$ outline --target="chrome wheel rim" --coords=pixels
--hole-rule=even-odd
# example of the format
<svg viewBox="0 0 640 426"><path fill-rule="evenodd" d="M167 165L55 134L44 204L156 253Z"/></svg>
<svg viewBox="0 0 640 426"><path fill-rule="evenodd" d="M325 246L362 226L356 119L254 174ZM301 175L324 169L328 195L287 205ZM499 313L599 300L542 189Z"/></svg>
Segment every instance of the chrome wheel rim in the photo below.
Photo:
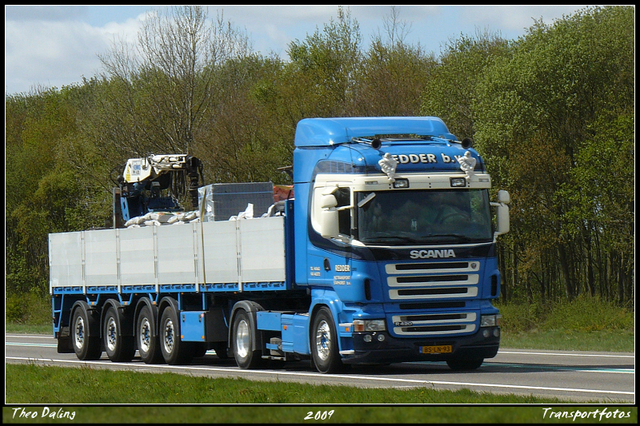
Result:
<svg viewBox="0 0 640 426"><path fill-rule="evenodd" d="M174 351L175 336L175 332L174 325L171 319L167 319L164 326L163 343L165 353L170 354Z"/></svg>
<svg viewBox="0 0 640 426"><path fill-rule="evenodd" d="M117 341L117 326L114 317L109 317L107 324L106 335L106 341L109 351L114 351L116 347Z"/></svg>
<svg viewBox="0 0 640 426"><path fill-rule="evenodd" d="M330 355L331 347L331 331L328 323L326 320L322 320L318 325L316 332L316 353L319 358L324 361L328 359Z"/></svg>
<svg viewBox="0 0 640 426"><path fill-rule="evenodd" d="M74 329L74 341L75 345L78 349L82 349L84 344L85 332L85 327L84 320L81 315L76 318Z"/></svg>
<svg viewBox="0 0 640 426"><path fill-rule="evenodd" d="M146 317L142 320L139 332L139 350L145 352L149 352L150 347L151 343L151 326L149 321Z"/></svg>
<svg viewBox="0 0 640 426"><path fill-rule="evenodd" d="M239 322L237 326L235 344L236 348L236 352L239 357L244 358L249 354L250 340L250 336L248 323L244 319Z"/></svg>

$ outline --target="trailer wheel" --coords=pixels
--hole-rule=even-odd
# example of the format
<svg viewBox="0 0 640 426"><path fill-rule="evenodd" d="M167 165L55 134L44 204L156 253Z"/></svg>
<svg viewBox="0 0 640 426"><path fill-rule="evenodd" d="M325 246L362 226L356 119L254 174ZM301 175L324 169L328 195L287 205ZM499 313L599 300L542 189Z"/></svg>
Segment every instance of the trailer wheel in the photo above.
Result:
<svg viewBox="0 0 640 426"><path fill-rule="evenodd" d="M190 362L193 356L193 353L187 342L182 342L180 334L180 326L177 314L172 306L167 306L163 311L161 318L159 333L160 335L160 347L162 355L166 363L171 365L182 364Z"/></svg>
<svg viewBox="0 0 640 426"><path fill-rule="evenodd" d="M333 373L337 371L343 366L340 358L338 344L338 337L331 313L328 308L322 307L314 316L311 332L311 349L313 362L317 370L322 373Z"/></svg>
<svg viewBox="0 0 640 426"><path fill-rule="evenodd" d="M239 367L243 369L252 369L256 368L265 362L261 357L261 350L252 350L252 343L255 331L252 327L248 312L241 308L234 317L233 326L233 350L235 359Z"/></svg>
<svg viewBox="0 0 640 426"><path fill-rule="evenodd" d="M162 355L160 351L158 337L153 335L153 317L151 311L148 306L144 306L138 315L136 323L136 327L137 345L139 353L143 362L147 364L154 364L162 361Z"/></svg>
<svg viewBox="0 0 640 426"><path fill-rule="evenodd" d="M483 364L484 358L473 358L469 359L450 359L446 361L448 366L455 371L467 371L474 370L478 368Z"/></svg>
<svg viewBox="0 0 640 426"><path fill-rule="evenodd" d="M79 360L96 360L100 358L102 353L99 337L90 335L89 328L89 320L87 312L79 306L74 312L71 325L72 342L74 351Z"/></svg>
<svg viewBox="0 0 640 426"><path fill-rule="evenodd" d="M121 334L120 325L117 310L112 306L108 308L104 319L103 328L104 348L110 360L114 362L126 362L131 361L135 353L134 340L132 336L126 336Z"/></svg>

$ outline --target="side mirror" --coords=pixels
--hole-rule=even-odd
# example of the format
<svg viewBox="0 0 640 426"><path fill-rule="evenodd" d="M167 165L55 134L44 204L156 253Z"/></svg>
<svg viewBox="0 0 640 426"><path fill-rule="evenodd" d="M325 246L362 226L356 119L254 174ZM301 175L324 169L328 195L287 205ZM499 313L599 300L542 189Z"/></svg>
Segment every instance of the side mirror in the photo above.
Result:
<svg viewBox="0 0 640 426"><path fill-rule="evenodd" d="M510 202L510 194L505 190L499 190L497 195L498 197L498 202L504 204L509 204Z"/></svg>
<svg viewBox="0 0 640 426"><path fill-rule="evenodd" d="M321 195L319 202L319 207L322 209L326 209L335 208L338 204L337 200L334 194L332 193L330 194L325 194Z"/></svg>
<svg viewBox="0 0 640 426"><path fill-rule="evenodd" d="M338 211L336 207L338 203L335 195L331 194L321 195L319 206L320 210L318 213L318 223L317 221L318 228L317 230L323 238L336 238L339 234L339 224Z"/></svg>
<svg viewBox="0 0 640 426"><path fill-rule="evenodd" d="M510 229L510 222L509 209L508 205L510 202L510 196L508 192L504 190L500 190L498 193L498 203L490 203L494 206L498 208L496 213L497 217L497 228L494 234L496 236L508 233Z"/></svg>

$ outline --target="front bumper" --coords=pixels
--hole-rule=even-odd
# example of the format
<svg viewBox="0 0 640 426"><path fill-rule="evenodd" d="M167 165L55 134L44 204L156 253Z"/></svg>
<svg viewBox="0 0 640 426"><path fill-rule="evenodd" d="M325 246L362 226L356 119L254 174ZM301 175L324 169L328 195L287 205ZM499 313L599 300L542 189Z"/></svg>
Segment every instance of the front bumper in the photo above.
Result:
<svg viewBox="0 0 640 426"><path fill-rule="evenodd" d="M452 359L467 359L490 358L495 357L498 351L500 339L499 334L499 327L480 328L475 334L450 338L429 339L425 338L397 338L390 336L388 332L367 333L372 336L370 343L364 340L365 333L353 333L353 351L343 354L342 362L346 364L392 363L397 362L424 361L444 361ZM421 353L420 348L426 346L446 346L450 344L453 350L449 353ZM489 330L489 336L485 337L482 330ZM384 335L383 341L379 340L378 335ZM496 329L498 336L493 335Z"/></svg>

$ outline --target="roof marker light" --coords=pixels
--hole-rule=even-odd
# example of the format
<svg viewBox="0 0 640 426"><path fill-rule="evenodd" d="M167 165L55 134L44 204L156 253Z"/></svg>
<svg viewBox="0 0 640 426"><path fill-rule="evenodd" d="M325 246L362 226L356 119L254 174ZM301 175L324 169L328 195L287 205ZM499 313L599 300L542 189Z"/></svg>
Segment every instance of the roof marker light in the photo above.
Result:
<svg viewBox="0 0 640 426"><path fill-rule="evenodd" d="M452 177L454 178L450 178L450 183L451 187L466 187L466 178L462 177Z"/></svg>
<svg viewBox="0 0 640 426"><path fill-rule="evenodd" d="M393 183L393 187L397 189L402 188L409 188L409 180L407 179L395 179L395 181Z"/></svg>

